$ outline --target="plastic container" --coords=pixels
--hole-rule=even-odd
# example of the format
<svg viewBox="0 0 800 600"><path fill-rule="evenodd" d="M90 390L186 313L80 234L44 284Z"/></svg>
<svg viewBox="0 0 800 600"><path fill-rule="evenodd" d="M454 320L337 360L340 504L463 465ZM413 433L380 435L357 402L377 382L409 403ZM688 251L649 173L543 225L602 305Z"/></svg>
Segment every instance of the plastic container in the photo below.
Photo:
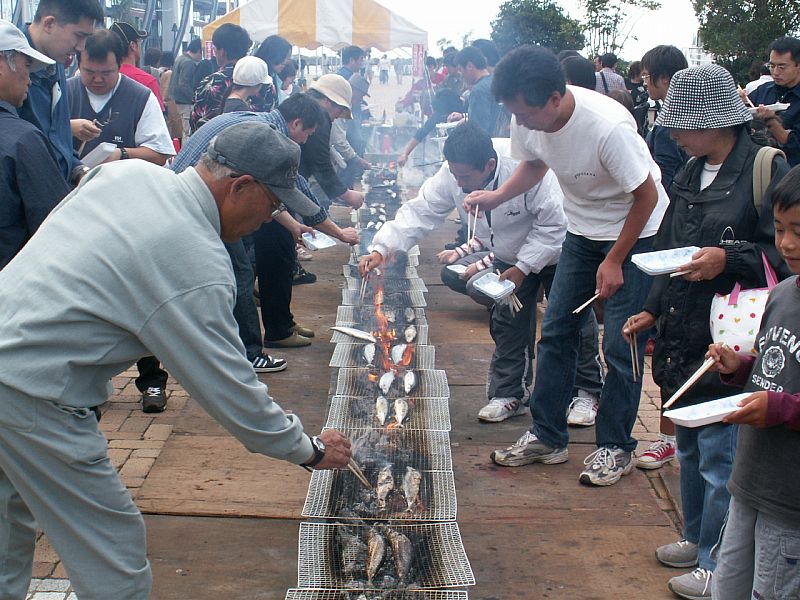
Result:
<svg viewBox="0 0 800 600"><path fill-rule="evenodd" d="M317 250L331 247L336 245L336 241L329 236L321 232L316 232L313 238L311 233L302 233L302 238L305 245L312 250Z"/></svg>
<svg viewBox="0 0 800 600"><path fill-rule="evenodd" d="M679 267L691 262L691 256L701 249L695 246L691 246L666 250L635 254L631 257L631 261L640 269L649 275L654 276L668 274L677 271Z"/></svg>
<svg viewBox="0 0 800 600"><path fill-rule="evenodd" d="M515 289L514 283L508 280L500 280L499 275L493 272L490 272L485 275L473 283L474 287L478 290L494 300L501 300L511 295Z"/></svg>
<svg viewBox="0 0 800 600"><path fill-rule="evenodd" d="M468 267L466 265L460 264L452 264L447 266L447 270L448 269L460 275L464 274L466 271Z"/></svg>
<svg viewBox="0 0 800 600"><path fill-rule="evenodd" d="M97 166L104 162L109 157L110 157L117 148L115 144L108 142L101 142L90 152L85 155L81 160L82 163L90 168Z"/></svg>
<svg viewBox="0 0 800 600"><path fill-rule="evenodd" d="M790 105L789 103L782 103L778 102L770 105L765 105L765 108L773 111L774 112L784 111L788 109ZM748 110L753 117L755 117L757 113L757 108L753 107L749 107Z"/></svg>
<svg viewBox="0 0 800 600"><path fill-rule="evenodd" d="M753 393L742 393L736 395L723 398L716 400L694 405L666 411L662 414L670 419L677 425L692 428L698 427L714 423L721 422L723 418L739 409L738 402L748 397Z"/></svg>

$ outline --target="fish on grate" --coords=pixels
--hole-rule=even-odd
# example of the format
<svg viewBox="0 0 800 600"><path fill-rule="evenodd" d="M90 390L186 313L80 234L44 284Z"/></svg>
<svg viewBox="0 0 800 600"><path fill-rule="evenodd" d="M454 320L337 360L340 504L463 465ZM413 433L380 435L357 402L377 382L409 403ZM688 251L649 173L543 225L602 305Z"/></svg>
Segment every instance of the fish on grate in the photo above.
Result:
<svg viewBox="0 0 800 600"><path fill-rule="evenodd" d="M415 507L420 504L419 493L422 477L421 473L412 467L407 465L406 469L406 473L403 478L403 492L405 496L408 508L407 507L408 512L413 512Z"/></svg>
<svg viewBox="0 0 800 600"><path fill-rule="evenodd" d="M367 571L367 580L368 584L372 585L373 580L385 556L386 544L384 536L374 527L369 530L368 538Z"/></svg>
<svg viewBox="0 0 800 600"><path fill-rule="evenodd" d="M387 533L393 553L394 561L401 588L408 584L407 583L413 557L413 551L412 544L408 537L396 530L388 529Z"/></svg>
<svg viewBox="0 0 800 600"><path fill-rule="evenodd" d="M375 414L378 421L382 426L385 425L388 414L388 401L385 396L379 395L376 400L375 405Z"/></svg>
<svg viewBox="0 0 800 600"><path fill-rule="evenodd" d="M415 389L417 385L417 381L416 374L412 371L407 371L404 376L403 381L403 388L405 393L408 394Z"/></svg>
<svg viewBox="0 0 800 600"><path fill-rule="evenodd" d="M395 427L402 427L405 419L408 414L409 410L409 403L404 397L400 397L395 400L393 405L394 411Z"/></svg>
<svg viewBox="0 0 800 600"><path fill-rule="evenodd" d="M394 478L392 472L392 464L387 464L378 474L375 490L379 508L382 510L386 508L386 502L387 498L394 488Z"/></svg>

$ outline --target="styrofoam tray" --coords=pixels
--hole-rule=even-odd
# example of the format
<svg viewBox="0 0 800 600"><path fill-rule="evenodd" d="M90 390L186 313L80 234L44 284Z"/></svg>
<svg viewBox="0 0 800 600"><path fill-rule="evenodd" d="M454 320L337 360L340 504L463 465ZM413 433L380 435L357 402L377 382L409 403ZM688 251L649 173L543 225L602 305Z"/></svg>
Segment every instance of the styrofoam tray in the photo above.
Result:
<svg viewBox="0 0 800 600"><path fill-rule="evenodd" d="M691 246L666 250L635 254L631 258L631 262L636 265L639 269L652 276L668 274L677 271L679 267L690 262L693 254L701 249L695 246Z"/></svg>
<svg viewBox="0 0 800 600"><path fill-rule="evenodd" d="M778 102L770 105L765 105L765 108L773 111L774 112L784 111L788 109L790 105L789 103L782 103ZM755 117L757 113L757 107L750 107L748 109L751 115Z"/></svg>
<svg viewBox="0 0 800 600"><path fill-rule="evenodd" d="M665 411L663 414L672 420L675 424L691 428L698 427L722 421L723 418L739 409L738 403L745 398L749 397L752 393L743 393L712 401L672 410Z"/></svg>
<svg viewBox="0 0 800 600"><path fill-rule="evenodd" d="M466 265L460 264L452 264L447 266L447 270L448 269L460 275L464 274L466 271L468 267Z"/></svg>
<svg viewBox="0 0 800 600"><path fill-rule="evenodd" d="M316 232L313 238L311 233L306 232L302 234L302 239L307 247L312 250L317 250L331 247L336 245L336 241L329 236L321 232Z"/></svg>
<svg viewBox="0 0 800 600"><path fill-rule="evenodd" d="M509 296L514 292L515 288L514 283L508 280L500 280L499 275L493 272L489 272L474 283L474 287L494 300L500 300Z"/></svg>

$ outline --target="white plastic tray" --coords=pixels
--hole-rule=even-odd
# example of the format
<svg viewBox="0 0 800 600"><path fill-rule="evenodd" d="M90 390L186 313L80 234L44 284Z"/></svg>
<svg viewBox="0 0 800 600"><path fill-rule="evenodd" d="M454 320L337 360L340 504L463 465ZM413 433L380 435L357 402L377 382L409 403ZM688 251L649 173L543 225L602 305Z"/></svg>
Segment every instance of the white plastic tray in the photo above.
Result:
<svg viewBox="0 0 800 600"><path fill-rule="evenodd" d="M751 393L743 393L712 401L672 410L665 411L663 414L674 422L675 424L691 428L698 427L722 421L723 418L739 409L737 403L751 395Z"/></svg>
<svg viewBox="0 0 800 600"><path fill-rule="evenodd" d="M115 144L108 142L101 142L90 152L85 155L81 160L82 163L91 168L93 168L104 162L117 148Z"/></svg>
<svg viewBox="0 0 800 600"><path fill-rule="evenodd" d="M500 280L498 274L493 272L489 272L474 283L474 287L494 300L500 300L509 296L514 292L515 288L514 283L508 280Z"/></svg>
<svg viewBox="0 0 800 600"><path fill-rule="evenodd" d="M466 265L460 264L452 264L447 266L447 270L448 269L460 275L464 274L466 271L468 267Z"/></svg>
<svg viewBox="0 0 800 600"><path fill-rule="evenodd" d="M649 275L654 276L668 274L677 271L679 267L690 262L693 254L701 249L695 246L679 248L636 254L631 257L631 261L640 269Z"/></svg>
<svg viewBox="0 0 800 600"><path fill-rule="evenodd" d="M773 111L778 112L783 111L788 109L790 105L789 103L782 103L777 103L772 104L768 105L765 105L765 108ZM751 115L755 117L757 113L757 108L752 107L748 109Z"/></svg>
<svg viewBox="0 0 800 600"><path fill-rule="evenodd" d="M310 249L313 250L328 248L336 245L336 241L329 236L321 232L316 232L313 238L311 233L306 232L301 235L305 245Z"/></svg>

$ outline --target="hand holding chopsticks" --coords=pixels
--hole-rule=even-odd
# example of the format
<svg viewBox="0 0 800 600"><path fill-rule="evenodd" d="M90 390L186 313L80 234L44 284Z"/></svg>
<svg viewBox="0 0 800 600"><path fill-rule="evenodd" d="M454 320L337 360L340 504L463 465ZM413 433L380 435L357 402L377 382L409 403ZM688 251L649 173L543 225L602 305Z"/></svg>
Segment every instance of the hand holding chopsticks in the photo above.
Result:
<svg viewBox="0 0 800 600"><path fill-rule="evenodd" d="M363 485L369 489L372 489L373 487L363 473L359 466L354 460L353 458L350 458L347 467Z"/></svg>

